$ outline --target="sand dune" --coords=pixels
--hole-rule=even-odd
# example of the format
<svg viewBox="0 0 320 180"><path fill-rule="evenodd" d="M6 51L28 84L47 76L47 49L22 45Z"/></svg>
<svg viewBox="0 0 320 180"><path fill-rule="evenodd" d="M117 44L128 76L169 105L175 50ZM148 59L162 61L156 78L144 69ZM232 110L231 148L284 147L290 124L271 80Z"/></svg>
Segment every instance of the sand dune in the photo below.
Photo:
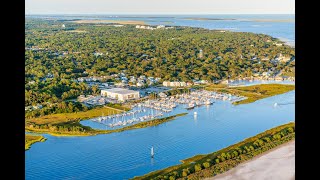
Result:
<svg viewBox="0 0 320 180"><path fill-rule="evenodd" d="M241 164L233 169L224 173L211 178L205 180L250 180L254 179L259 180L295 180L295 141L293 140L261 155L245 163Z"/></svg>

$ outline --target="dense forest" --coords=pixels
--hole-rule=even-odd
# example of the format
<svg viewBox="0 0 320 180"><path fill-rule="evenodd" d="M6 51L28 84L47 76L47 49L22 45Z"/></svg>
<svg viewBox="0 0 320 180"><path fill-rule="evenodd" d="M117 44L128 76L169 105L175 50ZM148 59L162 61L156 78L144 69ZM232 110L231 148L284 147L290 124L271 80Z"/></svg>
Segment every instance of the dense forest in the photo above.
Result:
<svg viewBox="0 0 320 180"><path fill-rule="evenodd" d="M280 41L267 35L242 32L234 32L211 30L201 28L181 27L175 27L171 29L158 29L152 30L138 29L133 25L125 25L120 27L104 24L77 24L69 21L32 19L27 18L25 26L25 52L26 106L47 102L54 103L60 103L65 100L76 97L81 94L90 94L96 92L96 87L90 87L83 83L73 81L77 77L110 75L123 72L128 76L138 76L142 75L159 77L163 80L175 80L190 81L194 79L202 79L210 82L226 78L245 77L251 76L253 73L271 71L275 73L283 70L292 74L294 66L294 60L292 63L265 61L261 60L265 58L273 59L280 54L291 57L295 56L295 50L287 45L277 46ZM204 51L202 56L200 50Z"/></svg>

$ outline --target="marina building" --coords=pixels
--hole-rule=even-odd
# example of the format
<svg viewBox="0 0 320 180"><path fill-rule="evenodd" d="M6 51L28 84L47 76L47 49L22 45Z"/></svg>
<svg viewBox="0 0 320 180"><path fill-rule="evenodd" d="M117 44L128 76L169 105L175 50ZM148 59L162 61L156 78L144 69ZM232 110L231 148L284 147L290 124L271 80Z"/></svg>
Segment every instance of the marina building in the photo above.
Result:
<svg viewBox="0 0 320 180"><path fill-rule="evenodd" d="M123 102L127 100L136 99L140 98L139 91L137 91L121 88L114 88L110 89L105 89L101 90L101 96L104 96L111 99L115 99Z"/></svg>

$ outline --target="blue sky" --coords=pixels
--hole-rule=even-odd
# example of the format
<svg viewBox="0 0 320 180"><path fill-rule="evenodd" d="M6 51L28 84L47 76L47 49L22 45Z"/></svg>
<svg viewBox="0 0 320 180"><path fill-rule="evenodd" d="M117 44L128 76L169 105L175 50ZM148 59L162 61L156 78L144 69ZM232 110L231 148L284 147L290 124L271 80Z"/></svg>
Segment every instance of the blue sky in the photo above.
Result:
<svg viewBox="0 0 320 180"><path fill-rule="evenodd" d="M26 7L25 12L27 14L294 14L295 10L295 0L25 0Z"/></svg>

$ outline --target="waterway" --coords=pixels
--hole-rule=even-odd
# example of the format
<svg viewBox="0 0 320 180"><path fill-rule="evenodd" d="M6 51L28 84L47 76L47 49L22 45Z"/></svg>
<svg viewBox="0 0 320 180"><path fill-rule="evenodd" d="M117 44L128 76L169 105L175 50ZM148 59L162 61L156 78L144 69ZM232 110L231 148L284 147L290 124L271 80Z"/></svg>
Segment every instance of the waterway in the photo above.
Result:
<svg viewBox="0 0 320 180"><path fill-rule="evenodd" d="M179 117L175 120L159 125L159 126L133 130L110 134L85 137L56 137L49 135L43 135L48 139L44 142L34 144L26 153L25 164L26 162L26 179L107 179L126 179L170 166L178 164L180 160L193 156L197 154L209 153L231 145L244 139L276 126L295 120L295 90L287 93L259 100L253 103L234 106L230 102L226 101L216 100L214 104L210 106L197 107L189 112L186 116ZM154 146L155 155L154 159L150 159L150 146ZM196 111L198 115L194 116L193 111ZM273 103L278 103L279 105L275 107Z"/></svg>

